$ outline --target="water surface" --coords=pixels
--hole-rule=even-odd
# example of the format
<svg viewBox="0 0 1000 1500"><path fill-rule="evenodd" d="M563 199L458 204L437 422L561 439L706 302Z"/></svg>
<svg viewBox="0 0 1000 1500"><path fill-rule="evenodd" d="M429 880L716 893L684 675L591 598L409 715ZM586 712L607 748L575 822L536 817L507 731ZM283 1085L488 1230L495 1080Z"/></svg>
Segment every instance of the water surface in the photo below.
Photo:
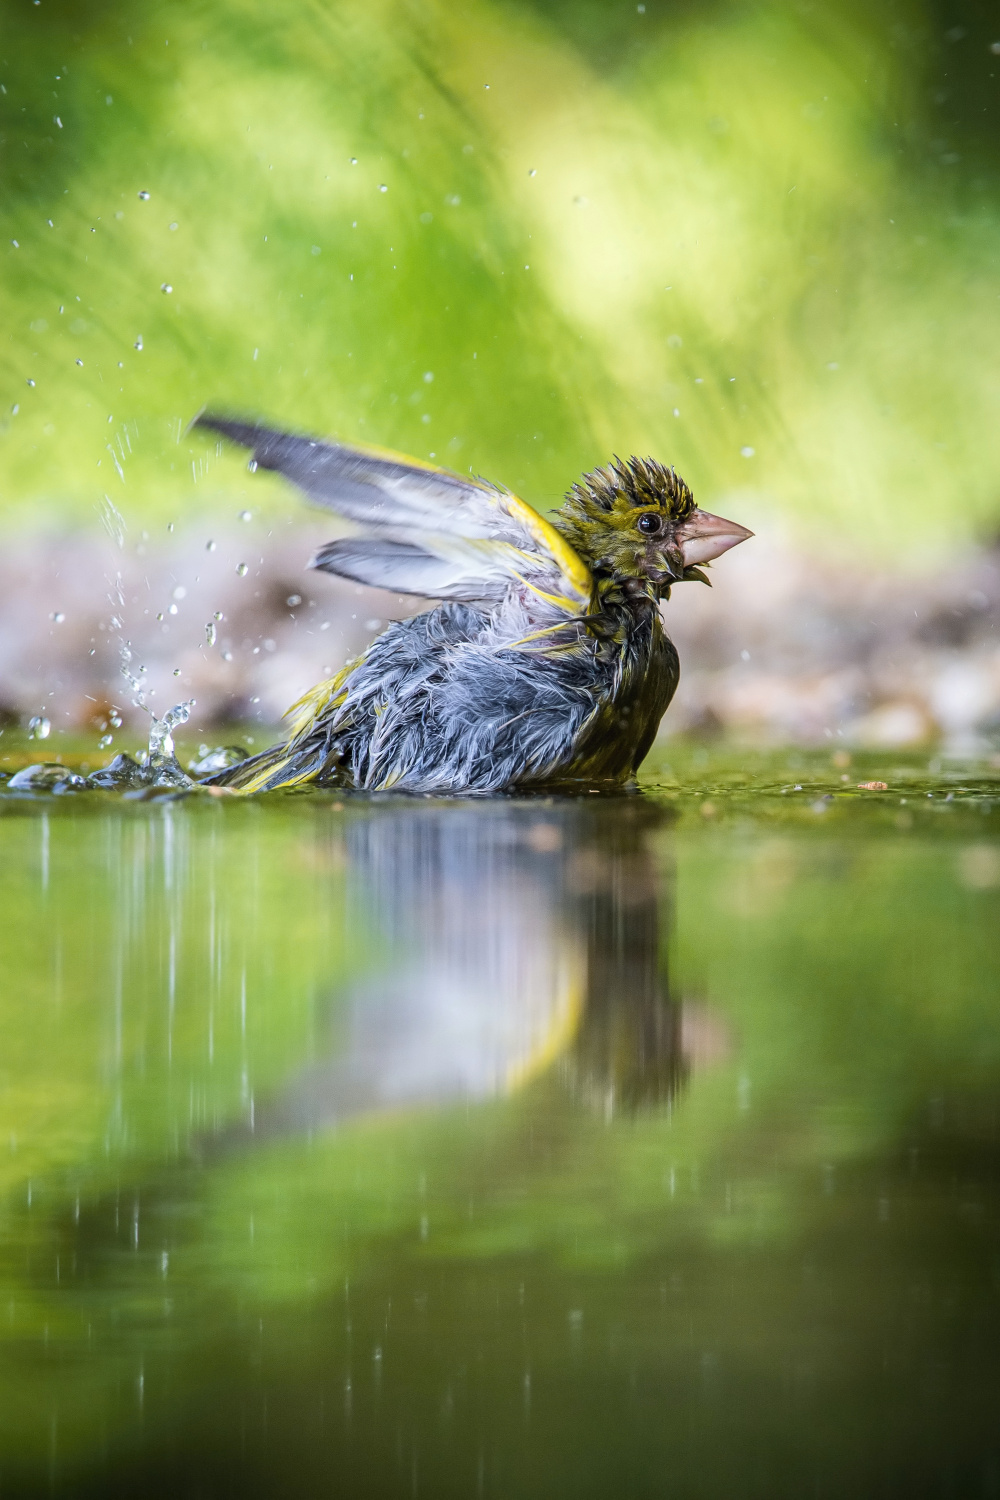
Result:
<svg viewBox="0 0 1000 1500"><path fill-rule="evenodd" d="M8 1494L569 1496L995 1495L1000 1492L1000 951L1000 771L987 762L869 761L670 749L657 760L641 796L463 801L296 794L257 800L0 794L0 1489ZM10 750L8 771L39 750Z"/></svg>

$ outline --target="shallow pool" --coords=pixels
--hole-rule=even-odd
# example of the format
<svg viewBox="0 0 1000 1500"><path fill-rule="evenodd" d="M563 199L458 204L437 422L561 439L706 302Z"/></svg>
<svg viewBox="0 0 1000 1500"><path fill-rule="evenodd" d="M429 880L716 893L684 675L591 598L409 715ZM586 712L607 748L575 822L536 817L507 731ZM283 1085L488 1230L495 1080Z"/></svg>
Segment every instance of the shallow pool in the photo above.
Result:
<svg viewBox="0 0 1000 1500"><path fill-rule="evenodd" d="M1000 768L991 763L670 749L658 755L638 796L464 802L312 793L257 800L0 793L0 1494L255 1496L997 1496L1000 1486ZM39 754L4 737L7 771Z"/></svg>

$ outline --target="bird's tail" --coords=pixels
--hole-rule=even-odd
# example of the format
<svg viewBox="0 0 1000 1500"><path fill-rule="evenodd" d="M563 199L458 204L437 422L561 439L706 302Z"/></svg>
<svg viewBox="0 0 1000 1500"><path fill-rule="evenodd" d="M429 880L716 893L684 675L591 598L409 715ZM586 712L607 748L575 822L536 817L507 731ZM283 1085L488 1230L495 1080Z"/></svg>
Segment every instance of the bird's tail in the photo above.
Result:
<svg viewBox="0 0 1000 1500"><path fill-rule="evenodd" d="M204 780L206 785L224 787L246 795L321 781L329 783L336 780L336 753L329 736L322 728L322 720L341 706L346 696L345 683L350 674L361 662L357 661L349 664L333 677L312 688L289 708L285 717L291 719L291 732L286 740Z"/></svg>
<svg viewBox="0 0 1000 1500"><path fill-rule="evenodd" d="M330 756L324 744L316 741L299 745L290 740L282 742L233 766L206 778L203 785L223 787L246 795L315 782L324 777L323 773L329 769Z"/></svg>

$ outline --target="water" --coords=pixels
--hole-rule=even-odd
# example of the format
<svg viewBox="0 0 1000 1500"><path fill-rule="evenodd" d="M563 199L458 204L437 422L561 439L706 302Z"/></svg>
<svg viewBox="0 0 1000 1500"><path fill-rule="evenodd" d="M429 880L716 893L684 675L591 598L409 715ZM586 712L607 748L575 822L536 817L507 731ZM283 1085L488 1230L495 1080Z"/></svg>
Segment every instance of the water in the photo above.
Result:
<svg viewBox="0 0 1000 1500"><path fill-rule="evenodd" d="M573 1496L995 1495L1000 1477L1000 1117L1000 772L989 764L906 762L669 751L639 797L453 802L295 793L261 800L0 794L0 1026L0 1486L15 1494ZM32 755L3 739L8 772Z"/></svg>

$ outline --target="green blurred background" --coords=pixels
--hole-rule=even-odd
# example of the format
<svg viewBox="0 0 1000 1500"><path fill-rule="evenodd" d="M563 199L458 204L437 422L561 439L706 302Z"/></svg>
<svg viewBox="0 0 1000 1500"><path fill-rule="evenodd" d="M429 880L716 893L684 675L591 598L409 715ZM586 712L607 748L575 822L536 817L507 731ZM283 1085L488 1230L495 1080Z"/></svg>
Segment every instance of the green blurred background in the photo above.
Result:
<svg viewBox="0 0 1000 1500"><path fill-rule="evenodd" d="M0 489L4 525L89 525L105 492L133 525L231 507L247 486L241 463L184 430L205 403L314 431L384 443L502 479L542 506L554 504L578 472L616 451L650 451L678 465L703 500L741 490L753 516L763 510L845 554L930 555L952 542L993 539L1000 516L998 324L1000 18L984 0L827 0L826 4L693 0L504 0L409 4L402 0L211 0L3 0L1 52L3 329ZM273 509L294 513L296 501L260 478Z"/></svg>

